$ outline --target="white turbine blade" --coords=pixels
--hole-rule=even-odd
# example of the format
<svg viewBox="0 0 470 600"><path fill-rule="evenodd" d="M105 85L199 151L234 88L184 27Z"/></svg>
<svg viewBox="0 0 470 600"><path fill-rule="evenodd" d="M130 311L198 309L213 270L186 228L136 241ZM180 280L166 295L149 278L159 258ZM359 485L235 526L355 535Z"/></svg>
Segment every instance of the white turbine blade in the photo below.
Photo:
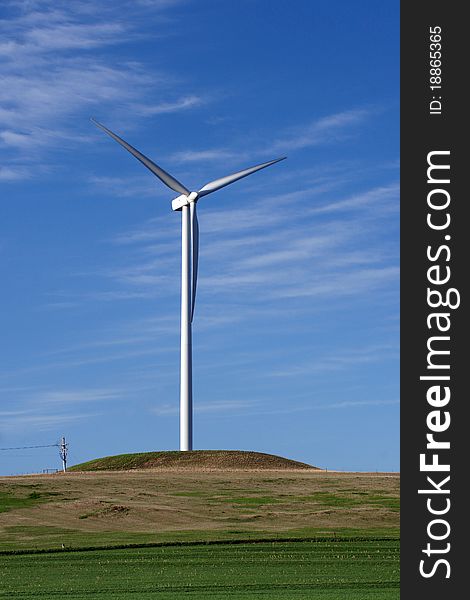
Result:
<svg viewBox="0 0 470 600"><path fill-rule="evenodd" d="M191 304L191 323L192 323L194 314L196 293L197 284L198 264L199 242L199 229L196 208L196 202L191 202L190 205L191 235L191 244L192 264L191 275L192 281Z"/></svg>
<svg viewBox="0 0 470 600"><path fill-rule="evenodd" d="M282 157L268 162L257 165L221 178L208 183L198 191L198 196L203 196L218 190L261 169L265 168L285 159L287 157Z"/></svg>
<svg viewBox="0 0 470 600"><path fill-rule="evenodd" d="M92 122L101 129L133 155L153 173L166 185L171 189L181 194L189 195L189 190L177 180L164 170L136 149L103 125L92 118Z"/></svg>

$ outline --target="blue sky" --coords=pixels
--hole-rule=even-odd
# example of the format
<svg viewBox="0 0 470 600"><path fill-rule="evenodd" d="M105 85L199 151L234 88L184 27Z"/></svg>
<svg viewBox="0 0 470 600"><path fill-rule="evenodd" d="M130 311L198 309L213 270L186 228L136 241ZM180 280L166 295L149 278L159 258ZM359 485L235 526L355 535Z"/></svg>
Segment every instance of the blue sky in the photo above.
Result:
<svg viewBox="0 0 470 600"><path fill-rule="evenodd" d="M115 453L178 448L180 243L180 217L171 211L172 193L139 163L89 122L92 115L122 136L192 189L230 172L283 155L288 159L201 200L198 207L201 241L199 286L193 334L194 358L195 449L247 449L275 453L331 469L398 470L399 415L398 346L399 89L398 2L282 0L140 0L133 2L6 1L1 6L0 203L1 334L0 357L0 447L54 444L63 433L69 439L71 463ZM0 452L0 472L6 475L59 466L56 448Z"/></svg>

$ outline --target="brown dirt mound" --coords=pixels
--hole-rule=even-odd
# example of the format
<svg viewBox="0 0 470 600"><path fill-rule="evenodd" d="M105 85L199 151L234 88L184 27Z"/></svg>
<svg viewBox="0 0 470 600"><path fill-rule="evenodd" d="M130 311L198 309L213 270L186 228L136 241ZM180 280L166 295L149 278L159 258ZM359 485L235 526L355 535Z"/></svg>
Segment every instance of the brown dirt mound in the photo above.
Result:
<svg viewBox="0 0 470 600"><path fill-rule="evenodd" d="M213 451L199 450L182 452L176 451L139 453L135 454L125 454L97 459L76 465L68 470L73 471L104 471L150 469L166 470L170 469L185 470L295 470L316 469L318 468L307 464L282 457L258 452L217 450Z"/></svg>

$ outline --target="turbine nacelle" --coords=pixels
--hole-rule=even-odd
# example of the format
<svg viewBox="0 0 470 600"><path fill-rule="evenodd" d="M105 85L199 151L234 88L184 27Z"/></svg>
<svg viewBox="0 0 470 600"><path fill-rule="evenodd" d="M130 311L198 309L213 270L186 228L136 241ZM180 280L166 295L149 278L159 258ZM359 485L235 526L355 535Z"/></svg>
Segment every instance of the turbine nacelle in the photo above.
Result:
<svg viewBox="0 0 470 600"><path fill-rule="evenodd" d="M197 202L198 198L198 192L192 192L188 195L183 194L175 198L172 202L172 211L181 211L183 206L189 205L189 204Z"/></svg>

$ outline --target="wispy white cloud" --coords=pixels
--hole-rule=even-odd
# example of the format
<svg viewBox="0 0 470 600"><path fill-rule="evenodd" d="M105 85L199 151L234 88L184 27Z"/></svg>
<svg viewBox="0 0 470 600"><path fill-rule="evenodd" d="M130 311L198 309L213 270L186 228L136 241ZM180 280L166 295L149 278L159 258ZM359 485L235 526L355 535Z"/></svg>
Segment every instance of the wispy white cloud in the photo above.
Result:
<svg viewBox="0 0 470 600"><path fill-rule="evenodd" d="M212 148L196 149L192 148L173 154L172 158L177 162L193 163L203 161L209 162L214 161L223 161L237 165L241 162L250 160L250 157L268 155L272 158L275 154L292 152L316 145L338 142L356 133L359 127L377 111L370 109L354 109L336 113L305 123L281 131L279 137L272 139L266 144L261 144L256 140L252 140L249 154L246 150L246 138L242 146L235 141L232 146Z"/></svg>
<svg viewBox="0 0 470 600"><path fill-rule="evenodd" d="M160 218L152 218L140 226L120 233L115 236L110 241L117 244L147 244L150 242L156 242L160 239L166 239L168 236L168 229L169 229L176 234L179 223L175 221L174 225L167 219L166 228ZM155 248L153 244L151 248Z"/></svg>
<svg viewBox="0 0 470 600"><path fill-rule="evenodd" d="M113 352L101 350L97 351L93 354L82 351L77 352L75 356L71 355L61 360L41 360L31 366L0 371L0 380L12 380L25 377L25 375L43 375L51 371L68 370L78 369L85 366L117 362L125 363L137 358L164 356L170 352L174 352L177 348L176 335L172 346L166 339L164 345L156 335L151 344L147 342L140 344L134 344L134 348L130 343L128 349Z"/></svg>
<svg viewBox="0 0 470 600"><path fill-rule="evenodd" d="M51 14L52 19L48 22L36 20L35 24L26 19L13 21L10 25L17 25L17 39L0 43L0 55L16 60L23 55L36 55L61 50L85 50L115 43L116 36L121 36L126 32L123 23L106 23L102 24L82 23L74 23L66 22L68 15L56 12ZM31 25L28 29L27 24Z"/></svg>
<svg viewBox="0 0 470 600"><path fill-rule="evenodd" d="M91 402L94 403L112 400L122 397L122 390L109 388L105 389L101 388L93 389L65 390L50 390L37 392L34 396L34 404L43 407L50 405L73 405Z"/></svg>
<svg viewBox="0 0 470 600"><path fill-rule="evenodd" d="M117 64L104 49L108 47L118 47L145 35L137 26L145 13L154 25L151 34L153 39L161 33L166 34L168 25L163 17L167 10L178 4L177 0L156 2L129 7L124 20L119 6L108 5L104 6L88 2L73 3L63 2L51 3L46 1L37 4L9 2L10 14L8 19L0 20L0 55L3 59L2 88L2 107L0 111L0 150L7 147L10 152L3 157L3 179L15 180L12 162L23 163L28 162L30 172L49 158L48 150L77 144L92 139L92 133L86 136L77 134L77 117L83 120L93 112L95 107L115 114L117 109L140 117L193 109L207 101L203 96L194 94L178 95L176 82L168 73L149 72L139 62L122 60Z"/></svg>
<svg viewBox="0 0 470 600"><path fill-rule="evenodd" d="M397 284L399 277L399 268L395 266L385 266L380 268L359 269L349 270L346 272L339 272L329 276L315 277L313 281L310 281L305 284L300 282L294 285L285 286L276 292L279 297L290 298L308 297L312 298L329 296L332 300L340 298L363 294L371 291L380 289L383 285Z"/></svg>
<svg viewBox="0 0 470 600"><path fill-rule="evenodd" d="M239 400L216 401L205 403L197 403L193 406L196 413L224 413L243 409L243 411L254 404L251 402ZM159 416L171 416L179 414L179 406L172 404L166 404L152 408L150 412Z"/></svg>
<svg viewBox="0 0 470 600"><path fill-rule="evenodd" d="M335 401L328 403L318 403L314 401L307 403L297 404L291 401L288 407L277 406L267 401L259 400L255 402L241 401L236 400L232 401L217 401L201 404L195 402L194 411L198 414L203 414L223 416L232 418L238 416L251 416L290 415L297 413L316 411L349 409L350 408L395 406L400 404L398 399L366 399L362 400L353 400ZM151 408L150 411L154 415L163 417L170 416L176 416L179 412L179 407L176 405L165 404L157 407Z"/></svg>
<svg viewBox="0 0 470 600"><path fill-rule="evenodd" d="M316 215L354 209L369 208L374 211L379 210L383 210L384 206L389 211L397 211L399 208L398 197L399 199L399 186L396 182L385 186L380 186L366 191L362 193L355 194L345 199L331 202L321 206L311 208L308 210L309 214Z"/></svg>
<svg viewBox="0 0 470 600"><path fill-rule="evenodd" d="M375 399L354 400L334 401L330 403L318 403L313 400L309 403L297 404L290 402L288 408L269 405L264 406L262 410L259 410L259 406L255 410L250 411L250 415L262 415L266 416L271 415L291 415L295 413L299 413L315 411L334 410L374 407L378 408L386 406L398 406L400 402L398 399Z"/></svg>
<svg viewBox="0 0 470 600"><path fill-rule="evenodd" d="M24 433L28 431L48 431L56 429L58 425L62 425L82 420L87 420L99 416L101 413L85 413L81 412L76 414L52 414L45 415L35 414L20 414L12 415L4 420L4 424L10 433L20 430Z"/></svg>
<svg viewBox="0 0 470 600"><path fill-rule="evenodd" d="M271 377L292 377L304 375L311 375L328 372L348 369L353 366L357 365L373 363L388 360L393 356L397 357L397 346L390 344L374 345L366 347L352 349L346 352L336 353L334 355L318 356L303 363L287 366L282 366L270 372Z"/></svg>
<svg viewBox="0 0 470 600"><path fill-rule="evenodd" d="M0 167L0 181L10 181L23 180L29 176L29 172L26 168L20 167Z"/></svg>
<svg viewBox="0 0 470 600"><path fill-rule="evenodd" d="M113 388L85 388L42 389L31 386L27 389L11 388L9 403L19 408L1 411L2 427L10 432L20 430L24 432L31 430L40 431L54 430L57 426L81 420L94 418L101 414L99 407L106 402L109 415L109 402L115 402L129 394L129 390ZM83 405L96 407L94 411L84 410Z"/></svg>
<svg viewBox="0 0 470 600"><path fill-rule="evenodd" d="M398 186L395 182L372 187L339 199L337 191L329 190L327 201L319 205L316 187L286 193L266 194L247 204L245 191L241 204L213 208L209 203L199 210L201 238L199 286L200 290L199 303L204 297L204 290L210 290L214 296L228 298L236 289L239 294L250 294L251 301L280 301L286 298L331 298L336 300L388 288L397 281L396 248L385 243L381 236L383 222L398 206ZM120 268L107 268L101 274L116 284L117 289L93 294L95 300L156 296L170 294L179 286L179 220L170 220L171 215L150 220L142 226L117 235L111 242L133 246L133 254L126 253L128 263Z"/></svg>
<svg viewBox="0 0 470 600"><path fill-rule="evenodd" d="M337 409L355 407L359 407L374 406L376 407L393 405L397 405L401 402L397 399L391 400L366 400L350 401L334 402L330 404L326 404L315 407L321 409Z"/></svg>
<svg viewBox="0 0 470 600"><path fill-rule="evenodd" d="M206 162L215 161L237 161L242 159L245 155L240 155L240 153L222 148L213 148L213 149L181 151L173 154L171 157L175 162L185 162L189 163L202 161Z"/></svg>
<svg viewBox="0 0 470 600"><path fill-rule="evenodd" d="M133 105L137 112L143 116L148 116L169 113L177 112L188 109L197 107L207 103L208 99L195 95L188 96L185 96L172 102L163 102L153 105L150 104L146 105Z"/></svg>
<svg viewBox="0 0 470 600"><path fill-rule="evenodd" d="M291 129L287 131L265 149L265 153L280 152L287 152L301 149L321 144L326 144L339 141L351 134L351 129L363 123L374 111L363 108L359 108L335 113Z"/></svg>

